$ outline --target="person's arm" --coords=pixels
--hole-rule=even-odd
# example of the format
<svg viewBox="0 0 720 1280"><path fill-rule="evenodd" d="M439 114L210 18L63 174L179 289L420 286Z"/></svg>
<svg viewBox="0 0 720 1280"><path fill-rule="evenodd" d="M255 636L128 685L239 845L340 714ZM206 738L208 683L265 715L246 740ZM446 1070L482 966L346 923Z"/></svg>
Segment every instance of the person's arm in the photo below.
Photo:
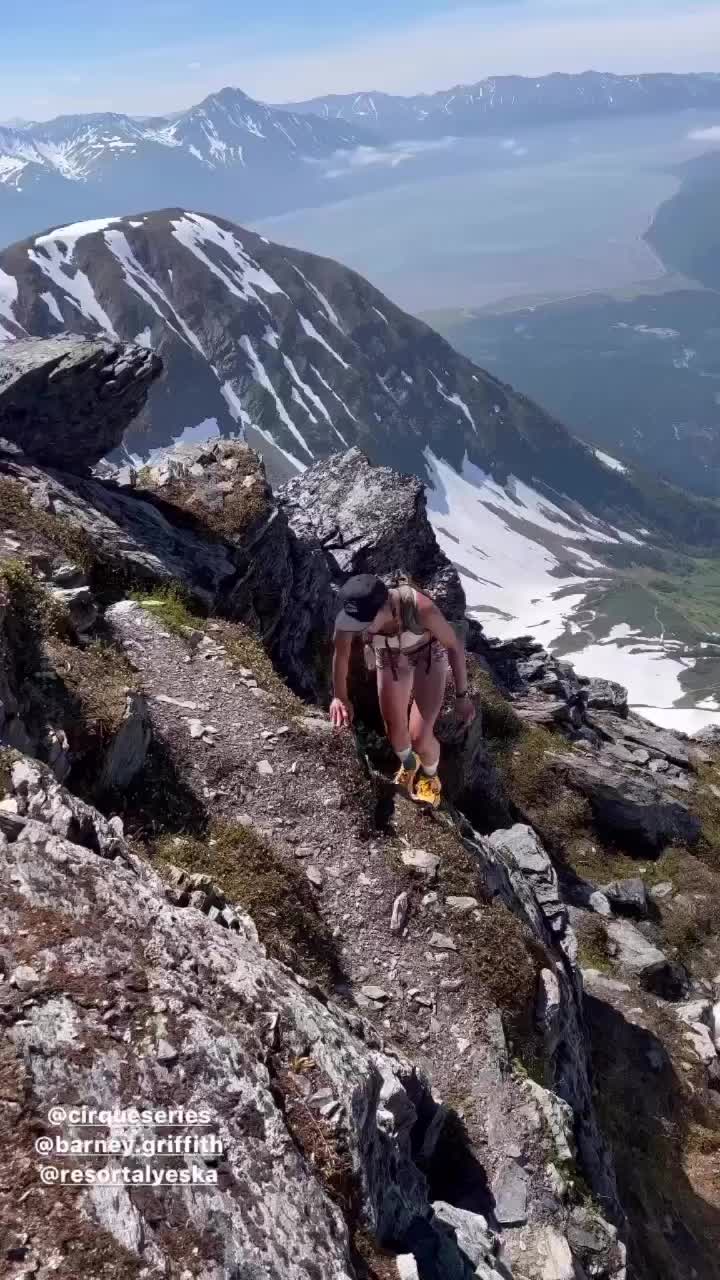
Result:
<svg viewBox="0 0 720 1280"><path fill-rule="evenodd" d="M334 639L334 646L332 670L333 686L333 698L330 709L330 717L334 727L341 728L349 726L353 719L353 710L348 695L347 682L353 635L346 632L336 632Z"/></svg>
<svg viewBox="0 0 720 1280"><path fill-rule="evenodd" d="M455 684L457 708L466 723L470 723L475 715L475 709L469 695L465 650L455 630L432 600L418 592L417 599L419 617L424 626L437 641L446 649Z"/></svg>

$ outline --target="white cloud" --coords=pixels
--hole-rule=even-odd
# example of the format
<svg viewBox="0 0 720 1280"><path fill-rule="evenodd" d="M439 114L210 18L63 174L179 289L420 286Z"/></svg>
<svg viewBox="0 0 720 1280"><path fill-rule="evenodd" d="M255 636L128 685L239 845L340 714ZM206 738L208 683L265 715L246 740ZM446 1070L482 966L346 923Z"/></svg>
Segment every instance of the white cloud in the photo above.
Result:
<svg viewBox="0 0 720 1280"><path fill-rule="evenodd" d="M508 138L500 140L500 148L517 157L525 157L528 153L528 147L519 144L515 138Z"/></svg>
<svg viewBox="0 0 720 1280"><path fill-rule="evenodd" d="M703 129L693 130L687 135L691 140L707 142L716 142L720 143L720 126L714 126Z"/></svg>
<svg viewBox="0 0 720 1280"><path fill-rule="evenodd" d="M396 168L419 155L430 151L447 150L457 142L456 138L450 136L440 140L397 143L387 147L360 146L353 149L338 149L330 159L331 168L327 169L324 176L331 179L345 176L372 167ZM328 162L307 157L307 163L324 168Z"/></svg>

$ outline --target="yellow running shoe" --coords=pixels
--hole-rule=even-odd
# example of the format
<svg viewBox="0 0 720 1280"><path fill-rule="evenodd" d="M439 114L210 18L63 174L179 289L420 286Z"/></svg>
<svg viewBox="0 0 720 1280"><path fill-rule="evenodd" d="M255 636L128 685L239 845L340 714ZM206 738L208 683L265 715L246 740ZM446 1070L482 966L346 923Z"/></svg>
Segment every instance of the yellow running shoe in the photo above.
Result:
<svg viewBox="0 0 720 1280"><path fill-rule="evenodd" d="M402 765L394 777L394 784L408 793L411 797L413 793L413 788L420 766L420 759L415 755L415 765L411 768L406 768Z"/></svg>
<svg viewBox="0 0 720 1280"><path fill-rule="evenodd" d="M414 800L435 808L439 807L442 797L442 788L440 780L437 775L430 777L422 773L418 777L412 796Z"/></svg>

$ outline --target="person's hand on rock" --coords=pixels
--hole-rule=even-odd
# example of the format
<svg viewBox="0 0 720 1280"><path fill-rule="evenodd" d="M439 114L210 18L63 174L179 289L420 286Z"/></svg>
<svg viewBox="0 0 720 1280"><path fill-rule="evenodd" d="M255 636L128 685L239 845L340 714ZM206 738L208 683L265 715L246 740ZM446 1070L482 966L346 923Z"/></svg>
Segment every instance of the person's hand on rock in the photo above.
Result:
<svg viewBox="0 0 720 1280"><path fill-rule="evenodd" d="M330 708L330 719L334 728L339 729L348 728L352 725L353 719L353 707L339 698L333 698Z"/></svg>
<svg viewBox="0 0 720 1280"><path fill-rule="evenodd" d="M466 695L465 697L457 699L455 706L458 717L462 725L468 727L472 724L476 717L476 708L470 697Z"/></svg>

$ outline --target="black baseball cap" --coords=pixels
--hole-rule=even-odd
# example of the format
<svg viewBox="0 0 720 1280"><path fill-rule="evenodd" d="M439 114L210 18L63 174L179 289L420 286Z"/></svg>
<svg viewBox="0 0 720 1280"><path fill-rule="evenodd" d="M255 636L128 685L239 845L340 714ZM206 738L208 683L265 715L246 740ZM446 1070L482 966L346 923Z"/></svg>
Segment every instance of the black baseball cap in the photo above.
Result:
<svg viewBox="0 0 720 1280"><path fill-rule="evenodd" d="M337 594L341 609L337 616L335 625L336 631L353 632L360 632L366 629L386 602L389 592L384 582L375 575L364 574L351 577Z"/></svg>

